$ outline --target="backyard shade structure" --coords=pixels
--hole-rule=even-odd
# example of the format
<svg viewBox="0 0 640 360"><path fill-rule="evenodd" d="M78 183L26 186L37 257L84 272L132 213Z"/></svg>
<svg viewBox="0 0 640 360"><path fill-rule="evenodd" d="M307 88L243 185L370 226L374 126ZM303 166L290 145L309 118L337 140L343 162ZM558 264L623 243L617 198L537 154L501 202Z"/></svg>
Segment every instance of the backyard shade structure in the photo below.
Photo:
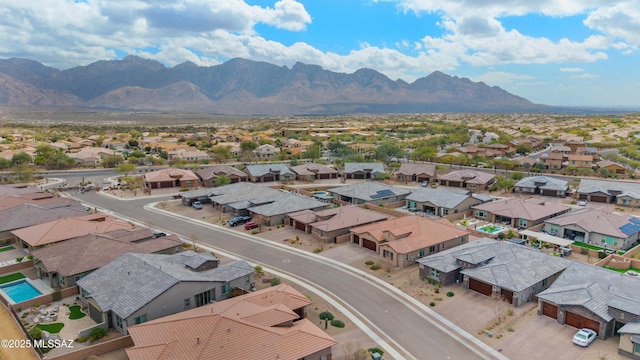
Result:
<svg viewBox="0 0 640 360"><path fill-rule="evenodd" d="M527 236L527 238L534 238L542 242L560 246L563 247L567 247L571 245L575 241L571 240L562 238L545 233L528 230L524 230L519 232L521 233L519 234Z"/></svg>

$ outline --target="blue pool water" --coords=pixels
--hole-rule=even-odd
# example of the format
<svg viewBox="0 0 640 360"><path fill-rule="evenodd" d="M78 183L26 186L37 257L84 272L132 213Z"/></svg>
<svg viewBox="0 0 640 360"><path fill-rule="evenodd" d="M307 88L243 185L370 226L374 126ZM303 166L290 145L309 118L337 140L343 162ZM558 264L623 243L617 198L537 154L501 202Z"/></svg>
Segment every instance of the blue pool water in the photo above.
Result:
<svg viewBox="0 0 640 360"><path fill-rule="evenodd" d="M486 225L476 229L478 230L489 234L493 234L501 231L505 229L505 227L499 226L494 225L493 228L494 226L493 230L491 225Z"/></svg>
<svg viewBox="0 0 640 360"><path fill-rule="evenodd" d="M16 303L20 303L38 296L43 294L35 288L29 283L25 280L20 280L7 285L0 286L0 289Z"/></svg>

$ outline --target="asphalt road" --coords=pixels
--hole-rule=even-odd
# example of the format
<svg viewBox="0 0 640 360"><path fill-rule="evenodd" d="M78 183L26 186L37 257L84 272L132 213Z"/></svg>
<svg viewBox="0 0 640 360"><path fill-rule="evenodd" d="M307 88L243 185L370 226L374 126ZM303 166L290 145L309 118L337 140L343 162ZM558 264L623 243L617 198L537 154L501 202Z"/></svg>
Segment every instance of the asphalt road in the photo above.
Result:
<svg viewBox="0 0 640 360"><path fill-rule="evenodd" d="M93 192L82 194L74 194L82 201L138 221L188 238L197 238L197 241L236 255L251 262L261 264L266 267L298 276L338 297L344 306L355 310L372 329L376 329L377 335L390 344L395 344L394 348L403 358L426 359L487 359L501 357L497 352L487 353L487 347L481 348L468 339L461 336L433 318L429 311L410 303L361 275L350 272L313 254L301 254L277 247L254 236L239 235L225 229L218 229L179 219L163 214L145 210L143 206L151 201L147 199L124 201L115 199Z"/></svg>

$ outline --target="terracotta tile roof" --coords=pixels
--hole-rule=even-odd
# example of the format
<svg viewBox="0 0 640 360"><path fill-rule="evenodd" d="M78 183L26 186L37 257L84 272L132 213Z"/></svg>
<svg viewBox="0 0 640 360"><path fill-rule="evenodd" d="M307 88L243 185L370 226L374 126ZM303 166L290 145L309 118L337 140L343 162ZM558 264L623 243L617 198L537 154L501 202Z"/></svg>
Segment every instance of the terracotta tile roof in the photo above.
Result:
<svg viewBox="0 0 640 360"><path fill-rule="evenodd" d="M144 174L145 182L163 182L179 180L183 180L199 181L199 179L192 171L188 170L179 169L173 168L168 168L160 170L151 172Z"/></svg>
<svg viewBox="0 0 640 360"><path fill-rule="evenodd" d="M28 194L24 194L12 196L11 195L5 196L0 196L0 210L8 209L17 206L24 204L33 204L40 205L44 204L65 203L71 203L75 201L75 200L67 198L53 196L52 194L48 193L30 193Z"/></svg>
<svg viewBox="0 0 640 360"><path fill-rule="evenodd" d="M399 253L407 253L431 246L462 236L468 236L469 232L458 228L452 225L446 220L434 220L417 216L407 216L350 229L352 233L359 234L369 233L378 241L386 240L385 231L397 238L385 244Z"/></svg>
<svg viewBox="0 0 640 360"><path fill-rule="evenodd" d="M471 170L459 170L457 171L453 171L449 173L440 175L438 177L439 180L460 181L465 181L468 183L481 184L485 184L489 182L494 179L495 175L488 173L479 171Z"/></svg>
<svg viewBox="0 0 640 360"><path fill-rule="evenodd" d="M45 204L23 204L0 211L0 231L7 231L19 229L31 226L64 218L80 216L88 214L85 208L79 201L74 201L70 202L60 202Z"/></svg>
<svg viewBox="0 0 640 360"><path fill-rule="evenodd" d="M338 172L337 170L331 167L325 165L314 163L309 163L291 167L291 170L295 173L299 175L305 175L326 174L337 174Z"/></svg>
<svg viewBox="0 0 640 360"><path fill-rule="evenodd" d="M44 191L37 187L31 185L21 184L13 184L11 185L0 185L0 196L9 195L16 195L32 193L41 193Z"/></svg>
<svg viewBox="0 0 640 360"><path fill-rule="evenodd" d="M515 199L499 200L479 205L474 206L473 209L482 210L498 215L518 219L523 219L532 221L542 219L549 216L566 212L571 207L559 204L545 202L534 198L529 200Z"/></svg>
<svg viewBox="0 0 640 360"><path fill-rule="evenodd" d="M390 216L374 211L365 209L355 206L343 206L339 207L315 212L317 216L322 217L334 214L332 217L326 220L315 222L310 225L323 231L332 231L340 229L348 228L377 221L385 220L389 218Z"/></svg>
<svg viewBox="0 0 640 360"><path fill-rule="evenodd" d="M13 234L30 245L35 247L53 243L89 234L103 233L119 229L133 228L133 225L126 222L101 213L95 213L82 216L66 218L48 222L12 231Z"/></svg>
<svg viewBox="0 0 640 360"><path fill-rule="evenodd" d="M407 164L403 163L400 167L397 172L398 174L407 175L422 175L422 174L430 176L434 176L436 173L436 166L431 164Z"/></svg>
<svg viewBox="0 0 640 360"><path fill-rule="evenodd" d="M299 359L335 345L337 342L308 320L302 319L294 322L288 326L282 325L298 317L293 310L311 303L306 297L287 285L280 285L172 315L128 328L135 345L126 350L130 360L168 359Z"/></svg>
<svg viewBox="0 0 640 360"><path fill-rule="evenodd" d="M181 246L183 244L178 237L174 235L156 238L152 238L152 230L146 229L137 229L117 230L102 234L92 234L75 238L33 251L32 255L43 263L47 271L56 272L63 276L70 276L84 273L102 267L121 255L128 253L153 253Z"/></svg>
<svg viewBox="0 0 640 360"><path fill-rule="evenodd" d="M203 168L196 171L196 174L204 180L208 180L216 177L221 175L230 176L234 176L244 178L248 177L248 175L242 171L234 167L227 165L217 165Z"/></svg>

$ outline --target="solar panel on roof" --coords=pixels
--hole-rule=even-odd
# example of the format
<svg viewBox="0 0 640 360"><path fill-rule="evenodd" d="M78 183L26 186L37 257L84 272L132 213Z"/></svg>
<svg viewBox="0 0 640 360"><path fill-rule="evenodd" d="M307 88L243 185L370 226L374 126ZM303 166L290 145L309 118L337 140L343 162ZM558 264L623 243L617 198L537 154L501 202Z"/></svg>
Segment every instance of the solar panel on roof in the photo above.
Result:
<svg viewBox="0 0 640 360"><path fill-rule="evenodd" d="M624 225L619 228L623 233L627 235L631 235L639 231L640 231L640 225L628 223Z"/></svg>
<svg viewBox="0 0 640 360"><path fill-rule="evenodd" d="M631 222L635 224L636 224L640 225L640 218L632 217L628 220Z"/></svg>
<svg viewBox="0 0 640 360"><path fill-rule="evenodd" d="M376 192L377 193L370 196L372 199L376 199L393 196L396 194L393 191L386 189L382 190L380 190Z"/></svg>

